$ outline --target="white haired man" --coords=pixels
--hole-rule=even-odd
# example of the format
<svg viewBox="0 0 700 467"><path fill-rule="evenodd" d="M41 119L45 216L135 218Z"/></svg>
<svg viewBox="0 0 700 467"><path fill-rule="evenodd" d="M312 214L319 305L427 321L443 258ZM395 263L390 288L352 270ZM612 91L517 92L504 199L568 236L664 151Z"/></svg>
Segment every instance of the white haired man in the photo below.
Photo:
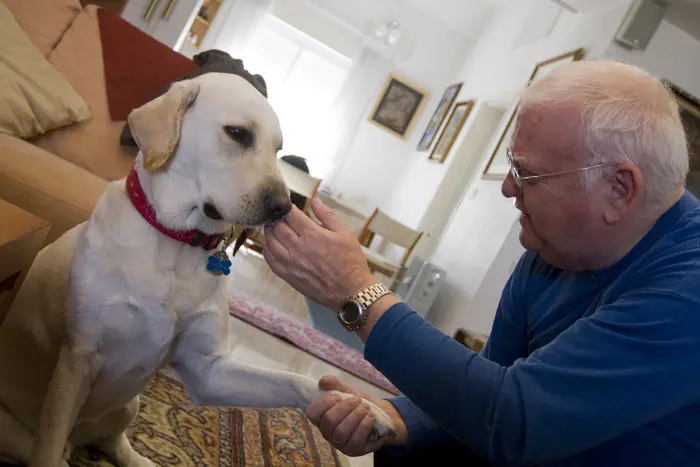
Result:
<svg viewBox="0 0 700 467"><path fill-rule="evenodd" d="M677 104L660 82L635 67L614 62L579 62L556 71L524 91L514 139L508 152L512 168L501 188L521 212L521 243L527 250L505 286L488 343L478 356L432 327L392 295L385 295L366 309L357 332L366 342L365 356L406 395L380 402L399 427L394 440L368 443L369 415L356 401L321 398L306 410L328 440L352 456L379 449L377 465L469 465L469 452L493 465L604 466L700 466L700 202L683 188L688 168L688 152ZM324 206L314 203L320 226L295 212L269 230L266 257L272 269L304 294L338 310L347 298L376 282L366 270L362 253L347 229ZM324 378L320 386L355 392L334 378Z"/></svg>

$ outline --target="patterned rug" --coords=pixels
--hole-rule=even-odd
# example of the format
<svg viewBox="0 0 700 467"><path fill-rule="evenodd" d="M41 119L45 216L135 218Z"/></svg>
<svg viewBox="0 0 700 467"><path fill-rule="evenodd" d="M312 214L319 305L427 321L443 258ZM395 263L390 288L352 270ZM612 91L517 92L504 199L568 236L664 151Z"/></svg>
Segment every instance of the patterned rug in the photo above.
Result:
<svg viewBox="0 0 700 467"><path fill-rule="evenodd" d="M238 466L261 467L348 467L349 463L347 459L330 446L300 410L294 409L229 409L194 406L178 380L159 372L141 395L141 406L138 417L128 431L129 439L136 450L159 466L198 467L229 467ZM112 463L98 452L86 449L78 449L69 462L72 467L113 467Z"/></svg>
<svg viewBox="0 0 700 467"><path fill-rule="evenodd" d="M255 301L247 297L239 295L229 296L229 308L231 315L244 321L268 333L288 342L296 347L395 395L399 395L400 391L392 384L373 366L366 360L360 352L335 339L272 307Z"/></svg>

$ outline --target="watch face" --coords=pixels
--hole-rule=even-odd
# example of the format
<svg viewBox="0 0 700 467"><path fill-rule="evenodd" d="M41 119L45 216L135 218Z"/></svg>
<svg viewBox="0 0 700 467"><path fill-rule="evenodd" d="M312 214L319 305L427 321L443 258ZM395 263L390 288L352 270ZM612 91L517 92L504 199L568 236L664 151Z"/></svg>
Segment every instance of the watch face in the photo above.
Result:
<svg viewBox="0 0 700 467"><path fill-rule="evenodd" d="M352 301L346 301L342 306L339 314L341 319L345 322L351 324L356 322L360 319L361 315L361 308L359 304Z"/></svg>

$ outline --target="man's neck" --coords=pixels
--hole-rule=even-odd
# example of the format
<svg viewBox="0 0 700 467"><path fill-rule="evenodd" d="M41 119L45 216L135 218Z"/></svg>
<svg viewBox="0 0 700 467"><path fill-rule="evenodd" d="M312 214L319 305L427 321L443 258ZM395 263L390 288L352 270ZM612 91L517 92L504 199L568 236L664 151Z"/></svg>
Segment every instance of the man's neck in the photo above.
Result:
<svg viewBox="0 0 700 467"><path fill-rule="evenodd" d="M616 264L624 258L648 233L652 229L659 219L681 199L683 192L670 198L666 201L653 206L642 207L628 218L632 220L629 228L623 229L613 227L610 232L604 234L600 238L606 238L609 248L597 257L589 259L583 270L593 271L605 269Z"/></svg>

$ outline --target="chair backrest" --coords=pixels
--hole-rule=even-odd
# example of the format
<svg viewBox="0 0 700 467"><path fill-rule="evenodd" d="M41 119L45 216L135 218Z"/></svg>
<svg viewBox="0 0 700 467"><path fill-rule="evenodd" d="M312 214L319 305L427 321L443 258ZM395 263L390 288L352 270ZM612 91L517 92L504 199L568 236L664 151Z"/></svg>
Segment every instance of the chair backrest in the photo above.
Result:
<svg viewBox="0 0 700 467"><path fill-rule="evenodd" d="M350 230L354 235L358 235L367 220L367 216L345 201L320 193L319 192L318 197L326 206L332 210L335 214Z"/></svg>
<svg viewBox="0 0 700 467"><path fill-rule="evenodd" d="M307 198L307 203L303 210L307 213L310 200L315 196L321 183L321 179L316 178L286 162L278 159L278 165L284 180L289 189Z"/></svg>
<svg viewBox="0 0 700 467"><path fill-rule="evenodd" d="M358 241L364 246L368 248L375 234L379 235L386 240L407 249L400 265L404 265L423 234L423 232L412 229L402 224L386 214L382 212L377 208L365 223L358 236Z"/></svg>

